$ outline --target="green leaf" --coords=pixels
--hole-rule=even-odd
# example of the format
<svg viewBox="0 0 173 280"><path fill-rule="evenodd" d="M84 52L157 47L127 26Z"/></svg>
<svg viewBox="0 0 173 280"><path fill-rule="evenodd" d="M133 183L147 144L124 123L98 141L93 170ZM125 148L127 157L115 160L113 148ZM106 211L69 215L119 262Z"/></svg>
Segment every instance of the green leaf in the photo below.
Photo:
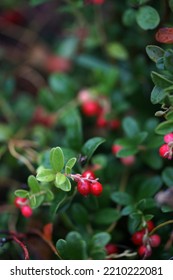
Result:
<svg viewBox="0 0 173 280"><path fill-rule="evenodd" d="M38 196L32 194L29 198L29 201L31 208L35 209L36 208L37 208L43 203L44 199L44 195L41 195L41 194Z"/></svg>
<svg viewBox="0 0 173 280"><path fill-rule="evenodd" d="M33 192L31 193L36 193L40 192L40 186L38 182L34 176L32 175L31 174L28 178L28 184L30 188L30 190Z"/></svg>
<svg viewBox="0 0 173 280"><path fill-rule="evenodd" d="M56 246L57 249L59 253L63 260L83 260L87 259L87 248L86 241L82 239L82 237L79 233L74 231L67 234L66 240L61 239L57 241Z"/></svg>
<svg viewBox="0 0 173 280"><path fill-rule="evenodd" d="M173 0L169 0L169 6L172 12L173 12Z"/></svg>
<svg viewBox="0 0 173 280"><path fill-rule="evenodd" d="M164 76L156 72L152 71L151 75L152 81L153 79L154 84L160 88L164 88L163 89L167 87L168 87L173 84L173 82L172 81L168 79Z"/></svg>
<svg viewBox="0 0 173 280"><path fill-rule="evenodd" d="M166 96L166 92L163 90L164 89L157 86L155 86L152 91L151 94L151 103L156 104L160 103L165 97Z"/></svg>
<svg viewBox="0 0 173 280"><path fill-rule="evenodd" d="M0 142L3 142L8 140L8 138L9 140L12 134L11 127L7 126L9 125L0 124Z"/></svg>
<svg viewBox="0 0 173 280"><path fill-rule="evenodd" d="M64 174L58 173L56 175L55 181L55 185L56 187L60 187L60 185L64 184L66 181L66 176Z"/></svg>
<svg viewBox="0 0 173 280"><path fill-rule="evenodd" d="M52 167L55 172L61 172L64 166L64 155L62 149L60 147L56 147L56 148L51 149L50 156L50 163Z"/></svg>
<svg viewBox="0 0 173 280"><path fill-rule="evenodd" d="M41 182L50 182L55 180L55 176L56 176L52 169L47 169L41 168L38 172L37 176L36 174L36 179Z"/></svg>
<svg viewBox="0 0 173 280"><path fill-rule="evenodd" d="M82 148L82 151L83 155L87 156L87 160L89 161L89 160L95 151L99 146L100 145L105 142L105 139L101 137L95 137L90 139L86 142L85 143Z"/></svg>
<svg viewBox="0 0 173 280"><path fill-rule="evenodd" d="M155 45L148 45L146 48L147 55L148 55L150 59L156 63L158 59L163 57L164 55L164 50L161 48Z"/></svg>
<svg viewBox="0 0 173 280"><path fill-rule="evenodd" d="M53 219L54 219L54 216L60 207L66 200L67 196L66 192L63 191L59 189L58 190L55 195L54 199L50 208L50 214Z"/></svg>
<svg viewBox="0 0 173 280"><path fill-rule="evenodd" d="M99 225L109 225L114 222L118 221L120 217L120 215L119 211L113 208L105 208L103 209L98 211L95 215L94 222Z"/></svg>
<svg viewBox="0 0 173 280"><path fill-rule="evenodd" d="M71 214L72 212L72 216L75 222L79 225L86 225L88 222L88 213L86 209L86 208L79 203L75 203L72 205Z"/></svg>
<svg viewBox="0 0 173 280"><path fill-rule="evenodd" d="M134 118L130 117L125 117L122 122L122 124L124 131L128 137L132 138L133 137L140 132L139 129L139 128L138 124Z"/></svg>
<svg viewBox="0 0 173 280"><path fill-rule="evenodd" d="M173 211L173 208L169 206L165 205L162 205L164 206L161 206L161 211L164 213L168 213Z"/></svg>
<svg viewBox="0 0 173 280"><path fill-rule="evenodd" d="M124 158L129 156L134 155L138 152L138 148L136 147L132 147L128 148L123 148L119 151L117 152L116 156L120 158Z"/></svg>
<svg viewBox="0 0 173 280"><path fill-rule="evenodd" d="M65 166L65 172L66 174L70 174L71 172L71 170L75 164L77 159L76 158L72 158L68 160Z"/></svg>
<svg viewBox="0 0 173 280"><path fill-rule="evenodd" d="M112 200L120 205L126 205L131 204L133 200L132 201L132 197L128 194L124 192L122 192L116 191L118 192L114 192L111 194L111 198Z"/></svg>
<svg viewBox="0 0 173 280"><path fill-rule="evenodd" d="M29 192L25 190L19 190L21 189L15 191L15 195L18 197L25 198L27 198L29 194Z"/></svg>
<svg viewBox="0 0 173 280"><path fill-rule="evenodd" d="M109 43L106 48L106 50L109 56L116 59L123 60L127 60L128 58L128 53L124 46L121 44L117 42L112 42L114 43Z"/></svg>
<svg viewBox="0 0 173 280"><path fill-rule="evenodd" d="M134 205L129 205L125 206L122 210L121 213L122 216L126 216L136 211L136 209Z"/></svg>
<svg viewBox="0 0 173 280"><path fill-rule="evenodd" d="M106 232L98 232L100 233L96 233L95 236L94 234L91 240L92 245L94 245L96 247L105 247L107 245L111 238L110 234Z"/></svg>
<svg viewBox="0 0 173 280"><path fill-rule="evenodd" d="M158 176L154 176L154 177L147 179L146 178L140 186L138 191L137 198L138 201L144 198L148 198L151 197L156 194L156 192L160 189L162 185L162 181L160 177Z"/></svg>
<svg viewBox="0 0 173 280"><path fill-rule="evenodd" d="M173 168L171 167L167 167L163 170L162 175L162 179L165 184L169 187L173 187Z"/></svg>
<svg viewBox="0 0 173 280"><path fill-rule="evenodd" d="M169 121L164 121L162 122L156 127L155 132L160 135L164 135L168 133L172 132L173 128L173 120L167 120Z"/></svg>
<svg viewBox="0 0 173 280"><path fill-rule="evenodd" d="M69 179L65 176L66 177L64 183L60 184L57 184L55 180L55 186L60 189L66 192L70 191L71 189L71 183ZM63 179L64 181L64 178Z"/></svg>
<svg viewBox="0 0 173 280"><path fill-rule="evenodd" d="M129 27L130 26L131 26L135 23L136 19L136 12L135 10L130 8L131 9L126 9L123 14L122 20L124 25Z"/></svg>
<svg viewBox="0 0 173 280"><path fill-rule="evenodd" d="M164 64L167 70L171 72L173 72L173 51L171 50L166 50L164 56Z"/></svg>
<svg viewBox="0 0 173 280"><path fill-rule="evenodd" d="M137 231L138 231L142 221L142 213L133 212L135 213L131 213L128 220L128 228L130 233L132 234Z"/></svg>
<svg viewBox="0 0 173 280"><path fill-rule="evenodd" d="M48 201L48 202L53 200L54 198L54 194L51 190L47 188L47 190L45 187L46 192L44 196L46 201Z"/></svg>
<svg viewBox="0 0 173 280"><path fill-rule="evenodd" d="M157 27L160 21L160 17L156 9L150 6L146 6L148 5L142 7L141 6L137 12L136 16L136 20L138 24L142 29L147 30L153 29Z"/></svg>

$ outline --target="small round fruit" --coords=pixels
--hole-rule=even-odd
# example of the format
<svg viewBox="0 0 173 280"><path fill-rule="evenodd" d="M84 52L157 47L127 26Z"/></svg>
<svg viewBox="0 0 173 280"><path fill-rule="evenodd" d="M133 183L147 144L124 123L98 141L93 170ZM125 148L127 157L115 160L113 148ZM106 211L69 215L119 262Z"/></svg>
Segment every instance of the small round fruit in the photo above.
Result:
<svg viewBox="0 0 173 280"><path fill-rule="evenodd" d="M117 144L113 144L115 145L112 145L112 152L115 156L118 152L119 151L122 149L122 146Z"/></svg>
<svg viewBox="0 0 173 280"><path fill-rule="evenodd" d="M82 180L84 181L79 181L77 185L77 189L80 194L84 196L87 196L90 192L90 183L87 181Z"/></svg>
<svg viewBox="0 0 173 280"><path fill-rule="evenodd" d="M152 220L148 220L150 221L147 221L147 227L149 232L151 232L155 226L154 225L153 221Z"/></svg>
<svg viewBox="0 0 173 280"><path fill-rule="evenodd" d="M22 207L21 210L22 215L26 218L30 218L28 217L32 216L33 212L30 206L26 205Z"/></svg>
<svg viewBox="0 0 173 280"><path fill-rule="evenodd" d="M16 197L14 201L14 203L17 208L20 208L25 205L23 204L28 200L26 198Z"/></svg>
<svg viewBox="0 0 173 280"><path fill-rule="evenodd" d="M172 157L170 153L170 146L169 148L168 144L163 144L159 149L159 153L161 157L171 159Z"/></svg>
<svg viewBox="0 0 173 280"><path fill-rule="evenodd" d="M136 158L135 160L135 156L131 155L133 156L128 156L120 159L120 161L121 161L123 165L128 166L132 166L135 162Z"/></svg>
<svg viewBox="0 0 173 280"><path fill-rule="evenodd" d="M101 128L105 128L108 124L108 122L105 118L105 117L101 115L99 116L98 117L96 123L97 127Z"/></svg>
<svg viewBox="0 0 173 280"><path fill-rule="evenodd" d="M153 234L155 235L151 235L150 238L150 243L152 247L158 247L160 245L161 239L159 235L157 234Z"/></svg>
<svg viewBox="0 0 173 280"><path fill-rule="evenodd" d="M94 172L90 170L87 170L82 173L82 177L93 180L96 178Z"/></svg>
<svg viewBox="0 0 173 280"><path fill-rule="evenodd" d="M173 133L169 133L165 135L164 138L165 143L173 142Z"/></svg>
<svg viewBox="0 0 173 280"><path fill-rule="evenodd" d="M90 190L91 192L94 196L98 196L102 193L103 189L102 184L98 182L94 182L96 183L92 183L90 187Z"/></svg>
<svg viewBox="0 0 173 280"><path fill-rule="evenodd" d="M111 120L110 119L109 124L110 129L114 130L115 128L115 130L119 128L121 124L119 120L117 119L113 119L115 120Z"/></svg>
<svg viewBox="0 0 173 280"><path fill-rule="evenodd" d="M136 245L142 245L143 244L143 240L144 232L140 231L135 232L132 236L132 242Z"/></svg>
<svg viewBox="0 0 173 280"><path fill-rule="evenodd" d="M105 248L107 255L109 255L114 254L118 252L118 249L116 245L112 243L110 243L106 245Z"/></svg>
<svg viewBox="0 0 173 280"><path fill-rule="evenodd" d="M146 257L150 257L152 253L152 250L143 245L142 245L138 248L138 252L139 256L144 257L145 256Z"/></svg>
<svg viewBox="0 0 173 280"><path fill-rule="evenodd" d="M90 117L96 116L100 114L101 110L101 108L98 102L94 100L90 100L86 101L86 102L82 104L81 108L84 115Z"/></svg>

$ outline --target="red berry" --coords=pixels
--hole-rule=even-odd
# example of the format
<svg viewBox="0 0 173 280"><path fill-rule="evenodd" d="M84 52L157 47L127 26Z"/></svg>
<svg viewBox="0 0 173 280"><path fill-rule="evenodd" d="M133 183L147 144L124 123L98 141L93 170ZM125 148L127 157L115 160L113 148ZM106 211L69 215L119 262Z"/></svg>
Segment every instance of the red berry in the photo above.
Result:
<svg viewBox="0 0 173 280"><path fill-rule="evenodd" d="M49 72L50 73L61 72L65 72L69 71L71 67L71 63L69 59L62 57L54 55L48 55L45 61L45 65L44 66L45 70Z"/></svg>
<svg viewBox="0 0 173 280"><path fill-rule="evenodd" d="M159 235L157 234L153 234L155 235L151 235L150 238L150 243L152 247L158 247L160 245L161 239Z"/></svg>
<svg viewBox="0 0 173 280"><path fill-rule="evenodd" d="M97 119L96 125L101 128L103 128L107 126L108 122L103 115L100 115Z"/></svg>
<svg viewBox="0 0 173 280"><path fill-rule="evenodd" d="M151 256L152 250L143 245L138 248L138 252L139 256L144 257L144 256L148 257Z"/></svg>
<svg viewBox="0 0 173 280"><path fill-rule="evenodd" d="M92 183L90 187L90 190L93 195L98 196L101 194L103 189L102 184L98 183L100 182L94 182L96 183Z"/></svg>
<svg viewBox="0 0 173 280"><path fill-rule="evenodd" d="M107 255L113 254L118 252L118 249L116 245L112 243L110 243L105 246L105 247Z"/></svg>
<svg viewBox="0 0 173 280"><path fill-rule="evenodd" d="M133 156L128 156L120 159L120 161L124 164L122 165L129 166L130 166L134 164L135 162L135 157Z"/></svg>
<svg viewBox="0 0 173 280"><path fill-rule="evenodd" d="M140 231L136 232L132 235L132 242L136 245L142 245L143 244L143 240L144 232Z"/></svg>
<svg viewBox="0 0 173 280"><path fill-rule="evenodd" d="M169 146L167 145L169 144L163 144L159 149L159 153L161 157L165 158L172 159L172 152Z"/></svg>
<svg viewBox="0 0 173 280"><path fill-rule="evenodd" d="M82 180L84 181L79 181L77 185L77 189L80 194L84 196L87 196L90 192L90 183L87 181Z"/></svg>
<svg viewBox="0 0 173 280"><path fill-rule="evenodd" d="M119 120L117 119L113 120L111 120L109 121L109 125L110 129L114 129L112 130L117 129L119 128L121 124Z"/></svg>
<svg viewBox="0 0 173 280"><path fill-rule="evenodd" d="M32 214L33 212L30 206L26 205L21 208L21 212L24 217L29 218Z"/></svg>
<svg viewBox="0 0 173 280"><path fill-rule="evenodd" d="M82 173L82 177L93 180L96 178L94 172L91 171L91 170L87 170Z"/></svg>
<svg viewBox="0 0 173 280"><path fill-rule="evenodd" d="M149 220L148 222L147 220L147 227L149 232L151 232L155 226L154 225L153 221Z"/></svg>
<svg viewBox="0 0 173 280"><path fill-rule="evenodd" d="M27 200L26 198L16 197L14 201L14 203L17 208L21 208Z"/></svg>
<svg viewBox="0 0 173 280"><path fill-rule="evenodd" d="M98 102L94 100L90 100L86 101L85 103L83 103L81 108L84 115L88 116L90 117L99 115L101 111L101 108Z"/></svg>
<svg viewBox="0 0 173 280"><path fill-rule="evenodd" d="M165 135L164 138L165 143L168 143L173 141L173 133L169 133Z"/></svg>
<svg viewBox="0 0 173 280"><path fill-rule="evenodd" d="M116 153L122 149L122 146L117 144L114 144L112 147L112 152L114 155L118 154Z"/></svg>

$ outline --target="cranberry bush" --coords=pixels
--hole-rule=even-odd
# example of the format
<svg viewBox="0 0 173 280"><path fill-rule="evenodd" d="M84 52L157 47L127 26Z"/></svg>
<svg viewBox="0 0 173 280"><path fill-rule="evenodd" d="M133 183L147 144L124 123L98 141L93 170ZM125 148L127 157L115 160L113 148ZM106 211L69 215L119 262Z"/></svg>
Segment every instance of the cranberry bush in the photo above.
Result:
<svg viewBox="0 0 173 280"><path fill-rule="evenodd" d="M114 259L170 259L173 255L172 243L173 239L173 169L172 165L173 151L173 68L172 64L173 56L173 30L172 23L173 1L131 0L116 1L112 0L51 0L38 0L22 1L11 0L0 2L0 83L1 87L0 100L0 213L0 259L55 259L59 260Z"/></svg>

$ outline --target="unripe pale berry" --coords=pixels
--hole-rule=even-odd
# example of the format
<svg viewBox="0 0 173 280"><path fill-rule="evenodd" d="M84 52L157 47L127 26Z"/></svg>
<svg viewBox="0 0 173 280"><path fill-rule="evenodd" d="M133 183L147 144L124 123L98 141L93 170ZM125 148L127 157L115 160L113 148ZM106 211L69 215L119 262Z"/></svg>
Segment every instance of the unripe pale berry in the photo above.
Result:
<svg viewBox="0 0 173 280"><path fill-rule="evenodd" d="M84 196L87 196L90 192L90 183L87 181L82 180L84 181L79 181L77 185L77 189L80 194Z"/></svg>
<svg viewBox="0 0 173 280"><path fill-rule="evenodd" d="M93 183L90 185L90 191L93 195L98 196L102 193L103 188L101 183L97 182Z"/></svg>
<svg viewBox="0 0 173 280"><path fill-rule="evenodd" d="M173 133L169 133L165 135L164 138L165 143L168 143L173 141Z"/></svg>
<svg viewBox="0 0 173 280"><path fill-rule="evenodd" d="M159 149L159 153L161 157L171 159L172 157L170 147L169 148L168 144L163 144Z"/></svg>
<svg viewBox="0 0 173 280"><path fill-rule="evenodd" d="M122 158L120 158L120 161L124 164L122 165L129 166L130 166L134 164L135 162L135 156L131 155L133 156L129 156Z"/></svg>
<svg viewBox="0 0 173 280"><path fill-rule="evenodd" d="M132 236L132 242L136 245L142 245L143 244L143 240L144 232L142 231L137 231L139 232L135 232Z"/></svg>
<svg viewBox="0 0 173 280"><path fill-rule="evenodd" d="M159 235L157 234L153 234L155 235L151 235L150 238L150 243L152 247L158 247L160 245L161 239Z"/></svg>
<svg viewBox="0 0 173 280"><path fill-rule="evenodd" d="M24 217L29 218L32 214L33 212L31 207L27 205L26 205L21 208L21 212Z"/></svg>

